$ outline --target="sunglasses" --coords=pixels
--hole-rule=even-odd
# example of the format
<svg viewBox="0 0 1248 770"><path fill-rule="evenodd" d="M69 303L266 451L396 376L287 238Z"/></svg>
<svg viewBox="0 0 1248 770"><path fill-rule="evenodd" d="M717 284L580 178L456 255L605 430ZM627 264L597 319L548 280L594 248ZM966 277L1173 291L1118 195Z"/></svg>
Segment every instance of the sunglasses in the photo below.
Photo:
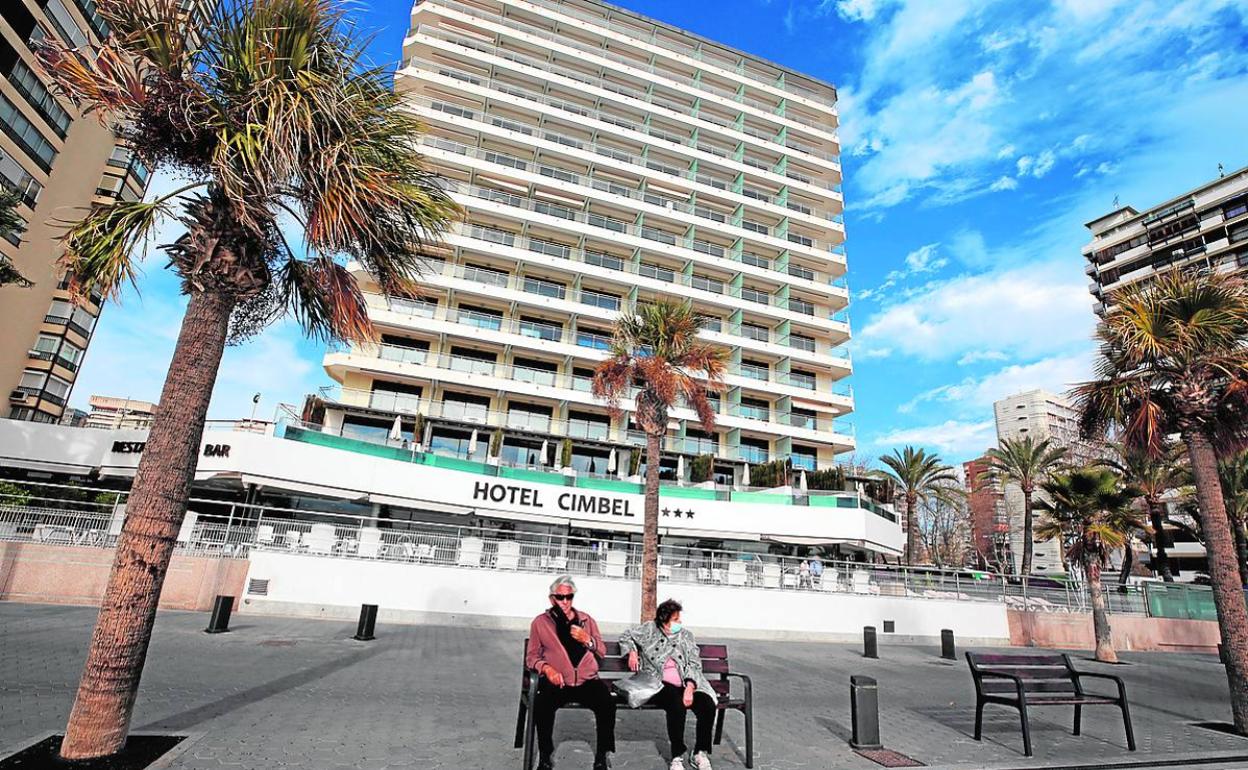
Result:
<svg viewBox="0 0 1248 770"><path fill-rule="evenodd" d="M574 594L570 593L566 594L551 594L551 598L557 601L569 601L569 602L573 600Z"/></svg>

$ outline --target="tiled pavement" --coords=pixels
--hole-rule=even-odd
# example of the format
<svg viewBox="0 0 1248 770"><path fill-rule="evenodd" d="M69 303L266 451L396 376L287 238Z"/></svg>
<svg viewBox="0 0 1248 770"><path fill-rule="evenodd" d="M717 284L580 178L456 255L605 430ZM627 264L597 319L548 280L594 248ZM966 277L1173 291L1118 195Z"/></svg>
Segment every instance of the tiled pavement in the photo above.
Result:
<svg viewBox="0 0 1248 770"><path fill-rule="evenodd" d="M231 634L205 635L206 614L162 612L158 620L134 720L135 731L192 733L195 740L171 766L182 770L222 768L467 768L520 768L520 752L512 747L523 633L448 626L380 626L374 643L352 642L352 623L235 615ZM848 750L850 674L875 675L880 682L882 728L886 745L930 765L1012 767L1079 762L1097 764L1207 752L1248 752L1248 740L1190 726L1192 721L1228 719L1225 674L1211 655L1125 654L1128 665L1111 667L1080 660L1090 670L1110 670L1127 680L1140 752L1128 754L1116 708L1087 708L1082 738L1069 735L1069 708L1033 710L1034 761L1024 761L1015 712L990 706L985 719L986 741L973 741L973 691L965 665L943 661L934 648L883 645L880 660L864 660L855 647L834 644L729 640L733 665L754 678L756 689L756 766L762 770L878 767ZM0 747L63 727L95 614L91 609L0 603ZM661 712L620 712L616 769L666 768ZM556 727L558 769L589 768L592 717L584 711L562 712ZM742 768L740 715L729 714L724 744L715 751L716 768Z"/></svg>

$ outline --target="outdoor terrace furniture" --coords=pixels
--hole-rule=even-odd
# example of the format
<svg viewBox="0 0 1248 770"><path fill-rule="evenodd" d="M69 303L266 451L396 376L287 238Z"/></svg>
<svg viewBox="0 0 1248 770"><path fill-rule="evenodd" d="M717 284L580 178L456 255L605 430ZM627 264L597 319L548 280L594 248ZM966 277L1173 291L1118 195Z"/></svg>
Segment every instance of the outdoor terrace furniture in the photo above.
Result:
<svg viewBox="0 0 1248 770"><path fill-rule="evenodd" d="M763 588L780 588L781 569L778 564L769 563L763 565L762 573L763 577Z"/></svg>
<svg viewBox="0 0 1248 770"><path fill-rule="evenodd" d="M1123 679L1112 675L1076 671L1067 654L994 654L967 652L966 656L976 689L976 703L975 740L981 740L983 707L989 703L999 703L1019 710L1025 755L1033 756L1027 708L1031 706L1047 706L1070 705L1074 707L1073 735L1080 735L1082 707L1086 705L1109 705L1121 708L1128 749L1134 752L1136 748ZM1090 678L1109 680L1117 686L1117 696L1085 692L1082 680Z"/></svg>
<svg viewBox="0 0 1248 770"><path fill-rule="evenodd" d="M382 533L380 529L367 527L360 530L359 537L359 543L356 551L356 555L362 558L366 558L373 559L379 556L381 545L381 537Z"/></svg>
<svg viewBox="0 0 1248 770"><path fill-rule="evenodd" d="M311 554L326 555L332 552L336 540L333 524L318 523L311 526L311 530L304 539L304 545Z"/></svg>
<svg viewBox="0 0 1248 770"><path fill-rule="evenodd" d="M513 541L503 541L498 544L495 565L496 569L517 570L519 566L520 554L520 543Z"/></svg>
<svg viewBox="0 0 1248 770"><path fill-rule="evenodd" d="M617 577L622 578L626 576L626 572L627 554L623 551L607 551L606 558L603 568L603 574L607 577Z"/></svg>
<svg viewBox="0 0 1248 770"><path fill-rule="evenodd" d="M747 583L747 578L746 563L739 561L735 561L729 564L728 571L728 579L727 581L730 586L745 586Z"/></svg>
<svg viewBox="0 0 1248 770"><path fill-rule="evenodd" d="M740 711L744 718L745 742L745 768L753 768L753 716L752 683L750 677L730 670L727 645L698 644L704 674L717 694L717 714L714 736L715 746L721 743L726 713L731 710ZM540 675L522 666L522 685L520 695L514 747L524 749L522 770L531 770L535 763L535 725L530 707L536 696ZM605 656L600 663L600 677L610 683L632 676L626 657L622 655L619 642L608 640L605 644ZM617 691L617 700L620 704L619 715L629 710L626 699ZM584 709L581 704L568 704L564 709ZM730 684L733 679L740 680L740 686L735 691ZM641 709L655 709L655 706L645 705Z"/></svg>
<svg viewBox="0 0 1248 770"><path fill-rule="evenodd" d="M837 592L841 590L838 581L838 575L837 570L829 568L825 568L822 574L817 577L815 581L818 588L823 591Z"/></svg>
<svg viewBox="0 0 1248 770"><path fill-rule="evenodd" d="M34 541L42 543L57 543L71 545L75 542L75 533L73 528L68 526L48 524L39 524L34 527L33 534Z"/></svg>
<svg viewBox="0 0 1248 770"><path fill-rule="evenodd" d="M481 538L473 537L465 537L461 542L457 561L457 565L463 567L479 567L481 564L481 560L484 548L484 542Z"/></svg>
<svg viewBox="0 0 1248 770"><path fill-rule="evenodd" d="M852 589L854 593L861 594L865 594L872 593L871 589L870 576L867 571L859 569L854 571L852 578Z"/></svg>
<svg viewBox="0 0 1248 770"><path fill-rule="evenodd" d="M188 510L184 517L176 539L177 545L184 547L188 546L192 540L198 523L198 513L193 511Z"/></svg>
<svg viewBox="0 0 1248 770"><path fill-rule="evenodd" d="M276 537L274 527L271 525L262 524L257 526L256 541L257 545L270 546L275 544Z"/></svg>

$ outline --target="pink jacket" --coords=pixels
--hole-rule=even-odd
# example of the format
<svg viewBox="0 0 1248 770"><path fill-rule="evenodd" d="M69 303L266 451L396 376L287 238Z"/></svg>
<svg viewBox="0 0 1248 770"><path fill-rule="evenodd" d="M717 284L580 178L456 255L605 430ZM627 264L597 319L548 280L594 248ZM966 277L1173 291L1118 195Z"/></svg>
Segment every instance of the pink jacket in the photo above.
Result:
<svg viewBox="0 0 1248 770"><path fill-rule="evenodd" d="M525 661L526 668L541 672L547 664L552 667L562 675L565 686L575 686L598 677L599 661L604 655L605 646L597 624L587 613L577 610L578 619L592 641L592 646L582 658L578 666L573 667L569 656L558 638L555 621L545 612L535 618L531 624Z"/></svg>

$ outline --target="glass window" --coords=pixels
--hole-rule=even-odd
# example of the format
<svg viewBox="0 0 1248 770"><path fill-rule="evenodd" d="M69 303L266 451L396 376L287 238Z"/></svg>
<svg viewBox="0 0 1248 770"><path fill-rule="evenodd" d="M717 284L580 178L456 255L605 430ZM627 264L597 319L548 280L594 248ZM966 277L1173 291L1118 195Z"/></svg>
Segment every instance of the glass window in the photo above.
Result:
<svg viewBox="0 0 1248 770"><path fill-rule="evenodd" d="M42 390L47 377L46 373L32 370L23 371L18 387L23 390L30 392L37 392Z"/></svg>
<svg viewBox="0 0 1248 770"><path fill-rule="evenodd" d="M397 297L391 297L388 302L392 311L409 315L428 317L433 317L437 307L437 302L433 301L401 298Z"/></svg>
<svg viewBox="0 0 1248 770"><path fill-rule="evenodd" d="M797 370L793 370L789 376L790 383L794 386L812 390L816 389L816 376L812 373Z"/></svg>
<svg viewBox="0 0 1248 770"><path fill-rule="evenodd" d="M541 319L528 317L521 317L519 327L521 336L533 337L549 341L559 341L562 337L562 326L558 324Z"/></svg>
<svg viewBox="0 0 1248 770"><path fill-rule="evenodd" d="M66 341L62 345L57 353L58 358L63 362L69 364L71 368L77 368L84 354L84 350Z"/></svg>
<svg viewBox="0 0 1248 770"><path fill-rule="evenodd" d="M524 280L523 288L525 292L547 297L562 299L565 297L566 290L565 285L533 277L526 276Z"/></svg>
<svg viewBox="0 0 1248 770"><path fill-rule="evenodd" d="M48 375L45 387L46 392L60 399L66 398L69 392L71 387L70 383L52 375Z"/></svg>
<svg viewBox="0 0 1248 770"><path fill-rule="evenodd" d="M33 350L47 355L44 357L49 357L55 354L61 342L61 338L49 335L40 334L37 339L32 349Z"/></svg>
<svg viewBox="0 0 1248 770"><path fill-rule="evenodd" d="M93 329L97 319L82 307L74 307L72 317L72 322L83 330L89 335Z"/></svg>
<svg viewBox="0 0 1248 770"><path fill-rule="evenodd" d="M47 0L43 5L45 11L60 35L70 47L75 48L83 47L88 44L88 40L84 32L79 28L75 19L61 0Z"/></svg>
<svg viewBox="0 0 1248 770"><path fill-rule="evenodd" d="M66 136L71 120L69 113L63 109L36 74L22 61L18 58L9 74L9 80L16 90L24 96L28 102L48 123L61 138Z"/></svg>
<svg viewBox="0 0 1248 770"><path fill-rule="evenodd" d="M741 323L741 336L758 341L767 342L769 339L769 330L763 326L747 323Z"/></svg>
<svg viewBox="0 0 1248 770"><path fill-rule="evenodd" d="M6 134L25 151L45 170L50 170L57 151L33 123L29 121L7 97L0 95L0 125Z"/></svg>

